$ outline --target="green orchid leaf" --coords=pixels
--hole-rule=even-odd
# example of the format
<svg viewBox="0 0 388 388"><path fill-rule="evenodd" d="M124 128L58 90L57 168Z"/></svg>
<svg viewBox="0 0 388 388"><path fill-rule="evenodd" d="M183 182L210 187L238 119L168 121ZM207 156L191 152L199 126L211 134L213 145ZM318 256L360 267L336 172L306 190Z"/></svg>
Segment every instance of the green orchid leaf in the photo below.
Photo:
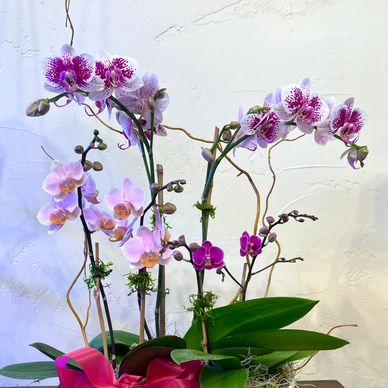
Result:
<svg viewBox="0 0 388 388"><path fill-rule="evenodd" d="M65 354L65 353L47 344L46 344L38 342L30 345L32 347L33 347L41 352L53 360L62 355ZM79 365L79 364L72 360L68 360L67 367L71 369L81 370L82 372L82 368Z"/></svg>
<svg viewBox="0 0 388 388"><path fill-rule="evenodd" d="M264 330L244 333L236 335L232 335L211 343L212 349L217 349L226 347L247 346L270 349L274 351L296 351L325 350L336 349L345 346L349 342L342 339L317 332L300 330L283 329L281 330Z"/></svg>
<svg viewBox="0 0 388 388"><path fill-rule="evenodd" d="M126 353L130 347L131 348L134 344L138 344L139 340L139 336L135 334L129 332L118 330L113 330L115 344L119 346L122 345L126 348ZM90 341L90 346L101 351L103 350L103 345L102 336L103 335L99 334ZM107 342L109 348L111 343L109 331L106 331Z"/></svg>
<svg viewBox="0 0 388 388"><path fill-rule="evenodd" d="M262 364L266 365L270 369L275 369L287 363L289 363L303 359L309 357L318 351L280 351L265 355L253 357L251 362L254 364Z"/></svg>
<svg viewBox="0 0 388 388"><path fill-rule="evenodd" d="M267 349L263 348L245 347L228 347L230 348L226 348L212 349L212 354L218 354L227 355L244 358L251 355L260 355L270 353L272 353L272 350Z"/></svg>
<svg viewBox="0 0 388 388"><path fill-rule="evenodd" d="M234 359L238 361L237 357L228 356L230 355L216 354L206 353L198 350L188 349L176 349L171 352L171 358L178 364L188 361L197 360L209 361L213 361L228 359Z"/></svg>
<svg viewBox="0 0 388 388"><path fill-rule="evenodd" d="M0 375L11 378L19 379L34 380L42 380L48 378L57 377L57 373L55 363L52 361L43 361L39 362L32 362L17 364L9 365L1 369L0 370Z"/></svg>
<svg viewBox="0 0 388 388"><path fill-rule="evenodd" d="M47 344L39 342L35 342L37 343L30 344L30 346L38 350L53 360L54 360L58 357L65 354L65 353Z"/></svg>
<svg viewBox="0 0 388 388"><path fill-rule="evenodd" d="M209 338L213 341L217 341L229 335L257 330L278 329L287 326L301 318L309 312L318 302L309 299L285 297L275 297L271 298L262 298L241 302L218 308L213 309L208 320ZM184 338L189 348L201 350L202 333L201 322L195 321L184 336Z"/></svg>
<svg viewBox="0 0 388 388"><path fill-rule="evenodd" d="M186 348L186 342L182 338L175 336L168 335L166 336L160 337L149 340L138 346L145 347L152 347L156 346L161 347L169 347L173 349L182 349Z"/></svg>
<svg viewBox="0 0 388 388"><path fill-rule="evenodd" d="M262 355L258 356L252 358L252 364L261 364L266 366L269 368L277 367L286 362L293 356L299 352L293 351L277 351L269 354Z"/></svg>
<svg viewBox="0 0 388 388"><path fill-rule="evenodd" d="M221 371L217 369L206 366L202 368L200 375L200 382L201 388L244 388L248 377L248 369L239 369L235 370Z"/></svg>

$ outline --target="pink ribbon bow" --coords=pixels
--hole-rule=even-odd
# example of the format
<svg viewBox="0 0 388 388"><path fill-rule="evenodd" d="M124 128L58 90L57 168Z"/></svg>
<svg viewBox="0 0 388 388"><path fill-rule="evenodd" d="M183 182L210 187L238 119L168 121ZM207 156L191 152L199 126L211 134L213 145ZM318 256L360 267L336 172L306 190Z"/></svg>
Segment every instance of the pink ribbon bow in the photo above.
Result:
<svg viewBox="0 0 388 388"><path fill-rule="evenodd" d="M91 348L83 348L58 357L55 361L61 388L199 388L199 374L203 364L201 361L190 361L177 366L171 359L165 358L155 358L149 365L147 369L147 378L145 379L141 376L125 374L116 379L113 369L108 361L98 350ZM66 367L70 359L75 360L84 371L67 368Z"/></svg>

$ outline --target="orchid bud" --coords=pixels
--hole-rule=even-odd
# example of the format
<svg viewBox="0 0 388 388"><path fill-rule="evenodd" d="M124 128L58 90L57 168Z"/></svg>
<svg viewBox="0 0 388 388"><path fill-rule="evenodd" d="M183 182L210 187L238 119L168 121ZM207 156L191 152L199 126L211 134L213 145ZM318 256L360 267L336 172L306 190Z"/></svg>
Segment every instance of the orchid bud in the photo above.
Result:
<svg viewBox="0 0 388 388"><path fill-rule="evenodd" d="M155 193L159 191L160 191L161 187L159 183L152 183L150 186L151 191Z"/></svg>
<svg viewBox="0 0 388 388"><path fill-rule="evenodd" d="M276 240L277 236L278 235L274 232L273 232L269 234L268 237L268 241L272 243L273 242Z"/></svg>
<svg viewBox="0 0 388 388"><path fill-rule="evenodd" d="M215 159L214 155L211 151L211 150L207 148L201 147L202 149L201 153L203 157L207 162L212 163Z"/></svg>
<svg viewBox="0 0 388 388"><path fill-rule="evenodd" d="M178 241L180 245L185 245L186 243L185 237L186 236L183 235L179 236Z"/></svg>
<svg viewBox="0 0 388 388"><path fill-rule="evenodd" d="M159 89L155 94L154 97L155 101L157 99L161 99L165 97L166 93L166 88L161 88L163 89Z"/></svg>
<svg viewBox="0 0 388 388"><path fill-rule="evenodd" d="M231 139L232 135L232 133L230 129L226 129L223 133L222 136L222 140L227 141L229 141Z"/></svg>
<svg viewBox="0 0 388 388"><path fill-rule="evenodd" d="M262 235L267 235L269 232L269 228L266 226L264 226L259 229L259 234Z"/></svg>
<svg viewBox="0 0 388 388"><path fill-rule="evenodd" d="M273 224L275 221L274 217L270 216L268 216L267 215L266 220L268 223L269 224Z"/></svg>
<svg viewBox="0 0 388 388"><path fill-rule="evenodd" d="M175 213L177 209L175 205L170 202L167 202L162 206L162 210L164 214L171 215Z"/></svg>
<svg viewBox="0 0 388 388"><path fill-rule="evenodd" d="M200 248L200 245L194 242L189 244L189 249L190 247L191 252L195 252L196 250Z"/></svg>
<svg viewBox="0 0 388 388"><path fill-rule="evenodd" d="M78 145L74 147L74 152L77 154L82 154L84 151L84 147L82 145Z"/></svg>
<svg viewBox="0 0 388 388"><path fill-rule="evenodd" d="M45 99L40 99L35 101L28 106L26 110L26 115L30 117L38 117L47 114L50 109L50 103Z"/></svg>
<svg viewBox="0 0 388 388"><path fill-rule="evenodd" d="M98 146L98 149L102 151L107 149L107 144L102 142L102 144L101 142Z"/></svg>
<svg viewBox="0 0 388 388"><path fill-rule="evenodd" d="M177 184L174 188L174 190L176 193L180 193L184 191L182 190L184 190L182 186L178 184L178 186Z"/></svg>
<svg viewBox="0 0 388 388"><path fill-rule="evenodd" d="M166 190L169 192L173 191L174 189L173 185L172 185L170 182L167 186Z"/></svg>
<svg viewBox="0 0 388 388"><path fill-rule="evenodd" d="M155 103L154 99L150 98L147 101L148 108L152 111L154 111L156 106Z"/></svg>
<svg viewBox="0 0 388 388"><path fill-rule="evenodd" d="M185 185L186 184L186 180L185 179L181 179L180 181L179 179L179 183L182 185Z"/></svg>
<svg viewBox="0 0 388 388"><path fill-rule="evenodd" d="M91 168L92 170L93 164L91 161L87 160L84 162L84 166L83 168L85 172L90 170Z"/></svg>
<svg viewBox="0 0 388 388"><path fill-rule="evenodd" d="M241 125L238 121L231 121L229 125L230 127L230 129L238 129L242 126Z"/></svg>
<svg viewBox="0 0 388 388"><path fill-rule="evenodd" d="M93 161L92 167L94 171L102 171L103 169L103 165L99 162L95 161L94 163Z"/></svg>
<svg viewBox="0 0 388 388"><path fill-rule="evenodd" d="M290 221L289 220L289 215L287 213L283 213L278 217L284 222Z"/></svg>
<svg viewBox="0 0 388 388"><path fill-rule="evenodd" d="M178 251L174 251L173 256L176 261L182 261L183 259L183 255L182 253Z"/></svg>

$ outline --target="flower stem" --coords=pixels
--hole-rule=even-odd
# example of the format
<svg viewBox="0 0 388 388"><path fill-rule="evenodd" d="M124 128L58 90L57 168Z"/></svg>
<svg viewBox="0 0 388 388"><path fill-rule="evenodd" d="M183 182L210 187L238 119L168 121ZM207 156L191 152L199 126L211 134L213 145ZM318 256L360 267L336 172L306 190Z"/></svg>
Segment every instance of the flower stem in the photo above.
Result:
<svg viewBox="0 0 388 388"><path fill-rule="evenodd" d="M83 209L83 202L81 186L77 188L78 201L78 205L81 211L80 218L83 228L87 245L87 249L90 261L92 266L95 267L96 264L93 249L91 234L85 219ZM99 287L102 298L109 331L111 342L111 356L112 366L114 370L116 367L116 353L114 335L112 323L109 308L108 303L105 292L104 287L100 281ZM82 166L84 166L87 154L90 151L91 147L90 145L82 154L81 161ZM93 145L95 139L92 142Z"/></svg>
<svg viewBox="0 0 388 388"><path fill-rule="evenodd" d="M158 272L158 277L157 294L155 310L155 327L157 336L166 336L166 297L165 282L166 284L165 275L165 265L159 265ZM159 164L156 165L157 177L157 181L161 189L163 186L163 166ZM158 194L158 205L159 207L163 206L164 199L163 198L163 190L160 190Z"/></svg>

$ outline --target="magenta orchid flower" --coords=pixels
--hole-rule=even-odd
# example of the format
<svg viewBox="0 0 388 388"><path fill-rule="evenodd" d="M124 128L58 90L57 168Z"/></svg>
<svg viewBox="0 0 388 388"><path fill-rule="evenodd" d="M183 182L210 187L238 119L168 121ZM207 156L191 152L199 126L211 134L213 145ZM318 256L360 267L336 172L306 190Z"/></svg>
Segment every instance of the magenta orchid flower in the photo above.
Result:
<svg viewBox="0 0 388 388"><path fill-rule="evenodd" d="M253 257L259 255L262 251L262 242L261 238L255 235L251 235L246 231L245 230L240 238L240 255L243 257L247 255L248 254Z"/></svg>
<svg viewBox="0 0 388 388"><path fill-rule="evenodd" d="M273 99L274 109L281 119L287 121L295 120L297 127L304 133L309 134L313 132L314 126L323 121L329 116L329 108L324 100L316 94L311 93L310 88L310 82L308 79L304 79L300 86L292 85L280 88L274 94Z"/></svg>
<svg viewBox="0 0 388 388"><path fill-rule="evenodd" d="M151 230L145 226L141 226L137 231L136 235L127 241L122 247L122 251L124 255L135 268L152 268L158 264L164 265L168 263L170 257L160 253L162 246L160 239L160 235Z"/></svg>
<svg viewBox="0 0 388 388"><path fill-rule="evenodd" d="M86 173L85 175L86 177L85 181L81 187L81 191L83 198L84 198L89 202L93 204L97 204L101 202L97 199L99 192L96 187L96 183L95 182L90 174Z"/></svg>
<svg viewBox="0 0 388 388"><path fill-rule="evenodd" d="M39 222L43 225L49 226L48 232L51 234L57 231L62 228L66 221L76 219L81 214L81 210L77 205L77 194L73 193L66 196L62 201L55 201L53 200L49 203L43 206L38 213L37 218Z"/></svg>
<svg viewBox="0 0 388 388"><path fill-rule="evenodd" d="M68 45L64 45L61 50L60 56L47 58L44 63L44 73L46 80L45 87L48 91L56 93L66 92L71 94L79 90L90 92L103 88L103 82L96 77L95 76L95 61L92 56L85 54L77 55L72 47Z"/></svg>
<svg viewBox="0 0 388 388"><path fill-rule="evenodd" d="M121 188L115 188L110 191L106 197L105 201L108 209L114 212L114 217L119 220L125 220L132 214L136 217L140 217L143 211L143 205L145 196L144 192L141 188L134 186L132 182L128 179L125 179Z"/></svg>
<svg viewBox="0 0 388 388"><path fill-rule="evenodd" d="M331 118L331 128L333 133L338 134L344 141L353 143L357 141L360 132L364 124L365 118L365 114L361 110L357 108L353 108L354 98L348 98L342 105L335 107L332 113Z"/></svg>
<svg viewBox="0 0 388 388"><path fill-rule="evenodd" d="M101 58L96 60L96 68L95 72L99 79L102 80L104 86L102 89L93 91L88 95L90 99L98 101L103 101L109 98L114 92L117 97L125 96L129 93L141 87L142 83L138 76L137 63L134 59L122 56L112 56L108 53L104 53Z"/></svg>
<svg viewBox="0 0 388 388"><path fill-rule="evenodd" d="M62 164L62 163L58 161L54 161L52 164L52 171L45 179L43 183L43 189L49 194L53 196L55 200L60 200L67 196L75 191L78 187L83 185L86 179L86 175L84 174L83 165L79 162L74 162Z"/></svg>
<svg viewBox="0 0 388 388"><path fill-rule="evenodd" d="M150 131L151 123L151 111L149 107L148 100L153 99L155 103L154 108L154 130L157 135L165 135L165 130L161 125L163 118L162 112L168 107L169 101L169 96L164 90L160 91L158 83L158 79L156 74L152 72L147 72L143 77L143 86L134 92L121 98L120 101L132 112L142 116L142 126Z"/></svg>
<svg viewBox="0 0 388 388"><path fill-rule="evenodd" d="M124 145L119 144L119 148L122 149L126 149L131 147L132 146L138 146L141 151L140 144L139 136L136 126L135 128L135 124L131 118L125 113L121 111L120 111L116 113L116 118L121 127L122 127L124 136L127 140L127 144L122 144Z"/></svg>
<svg viewBox="0 0 388 388"><path fill-rule="evenodd" d="M193 261L193 265L196 270L220 268L224 266L223 257L224 259L224 253L222 249L218 247L212 245L212 243L206 240L198 249L194 251L192 255Z"/></svg>

